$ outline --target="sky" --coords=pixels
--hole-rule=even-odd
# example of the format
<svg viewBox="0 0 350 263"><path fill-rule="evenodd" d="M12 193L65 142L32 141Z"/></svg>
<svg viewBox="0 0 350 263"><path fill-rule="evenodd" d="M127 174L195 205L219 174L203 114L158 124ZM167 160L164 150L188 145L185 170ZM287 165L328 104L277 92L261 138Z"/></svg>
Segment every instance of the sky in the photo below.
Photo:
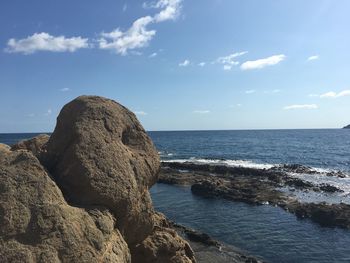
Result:
<svg viewBox="0 0 350 263"><path fill-rule="evenodd" d="M134 112L147 130L198 130L243 129L337 128L350 124L350 0L288 0L284 1L270 0L157 0L153 1L81 0L0 0L0 133L25 132L53 132L60 109L67 103L80 95L97 95L114 99Z"/></svg>

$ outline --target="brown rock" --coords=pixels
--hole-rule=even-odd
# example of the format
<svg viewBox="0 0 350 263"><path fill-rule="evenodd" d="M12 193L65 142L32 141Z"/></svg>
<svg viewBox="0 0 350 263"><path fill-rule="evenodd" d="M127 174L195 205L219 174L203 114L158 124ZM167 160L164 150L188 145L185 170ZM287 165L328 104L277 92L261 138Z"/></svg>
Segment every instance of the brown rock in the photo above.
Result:
<svg viewBox="0 0 350 263"><path fill-rule="evenodd" d="M75 203L83 205L100 205L106 207L112 211L117 220L118 227L130 245L141 241L152 232L153 224L152 218L153 210L148 190L156 181L159 167L159 156L152 142L134 114L124 107L112 100L94 96L81 96L64 106L58 117L56 127L48 143L47 167L69 200Z"/></svg>
<svg viewBox="0 0 350 263"><path fill-rule="evenodd" d="M135 251L133 251L133 262L154 263L191 263L195 262L194 254L189 244L178 235L175 230L168 228L161 227L157 227L152 234L145 239L142 243L136 246Z"/></svg>
<svg viewBox="0 0 350 263"><path fill-rule="evenodd" d="M91 209L88 213L85 209L69 206L64 199L62 193L46 172L37 159L28 151L19 150L13 152L9 151L0 155L0 262L130 262L130 255L127 245L118 231L114 229L114 217L106 210Z"/></svg>
<svg viewBox="0 0 350 263"><path fill-rule="evenodd" d="M28 140L24 140L19 142L15 144L11 147L11 150L27 150L32 152L35 156L39 158L41 155L41 154L45 152L46 143L47 143L50 137L50 136L46 134L42 134Z"/></svg>
<svg viewBox="0 0 350 263"><path fill-rule="evenodd" d="M5 144L0 143L0 154L2 152L6 152L10 151L11 147Z"/></svg>
<svg viewBox="0 0 350 263"><path fill-rule="evenodd" d="M67 104L60 113L54 133L48 140L48 136L40 136L14 145L11 152L8 146L0 146L0 262L130 262L132 256L133 262L195 262L193 253L187 242L170 229L164 216L154 212L148 189L157 181L159 166L159 156L150 139L136 118L134 114L114 101L99 97L89 96L82 96Z"/></svg>

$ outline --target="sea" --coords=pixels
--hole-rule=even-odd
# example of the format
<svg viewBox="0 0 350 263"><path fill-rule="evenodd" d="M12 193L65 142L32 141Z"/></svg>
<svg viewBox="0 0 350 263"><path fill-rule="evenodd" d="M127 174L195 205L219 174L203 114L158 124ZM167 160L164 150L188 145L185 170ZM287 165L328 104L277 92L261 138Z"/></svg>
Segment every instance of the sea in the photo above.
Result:
<svg viewBox="0 0 350 263"><path fill-rule="evenodd" d="M151 195L155 208L177 223L193 228L206 233L228 246L234 246L249 254L256 256L268 262L285 262L289 263L308 262L350 262L350 230L322 227L306 219L301 220L280 208L267 205L257 206L217 199L208 199L192 195L189 187L182 187L163 184L156 184L151 189ZM234 166L251 167L263 169L284 164L301 164L322 172L339 171L348 176L344 178L331 177L319 175L298 175L304 180L335 185L345 191L339 196L310 196L304 197L306 201L350 202L350 130L344 129L319 129L317 130L245 130L223 131L153 131L149 133L164 162L189 162ZM0 143L13 144L20 140L32 137L38 134L0 134Z"/></svg>

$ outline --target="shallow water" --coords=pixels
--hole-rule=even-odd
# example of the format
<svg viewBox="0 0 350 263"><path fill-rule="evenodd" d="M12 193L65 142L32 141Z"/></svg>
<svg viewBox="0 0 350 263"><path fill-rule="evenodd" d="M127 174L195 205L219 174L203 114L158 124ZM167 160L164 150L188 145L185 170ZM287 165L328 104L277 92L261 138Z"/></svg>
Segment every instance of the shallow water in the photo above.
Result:
<svg viewBox="0 0 350 263"><path fill-rule="evenodd" d="M350 262L350 231L334 228L323 228L307 220L299 220L293 215L277 207L267 206L255 206L223 200L207 199L192 195L189 187L180 187L162 184L156 184L151 190L152 199L156 209L178 223L200 230L225 243L236 246L255 256L259 256L270 262Z"/></svg>

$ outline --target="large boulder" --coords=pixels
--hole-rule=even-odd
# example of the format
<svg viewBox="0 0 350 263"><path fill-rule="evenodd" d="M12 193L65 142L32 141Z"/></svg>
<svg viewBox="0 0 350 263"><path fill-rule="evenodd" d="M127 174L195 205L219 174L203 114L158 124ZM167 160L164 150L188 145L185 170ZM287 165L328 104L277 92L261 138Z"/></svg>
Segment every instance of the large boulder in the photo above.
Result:
<svg viewBox="0 0 350 263"><path fill-rule="evenodd" d="M93 96L81 96L64 106L58 118L55 130L51 137L41 136L16 144L11 148L0 144L0 262L109 262L124 263L163 262L176 263L195 262L193 252L187 242L170 229L163 216L154 212L148 189L157 181L159 166L159 156L149 137L132 112L112 100Z"/></svg>
<svg viewBox="0 0 350 263"><path fill-rule="evenodd" d="M57 119L57 125L47 144L46 166L70 202L80 205L99 205L110 209L117 219L118 227L128 243L133 244L141 241L152 232L153 226L152 216L153 210L148 190L156 181L160 163L158 154L151 140L133 113L121 105L112 100L94 96L81 96L64 106Z"/></svg>
<svg viewBox="0 0 350 263"><path fill-rule="evenodd" d="M118 230L114 229L115 219L107 210L96 209L92 208L88 210L69 206L64 199L62 193L33 154L27 151L19 150L14 152L8 151L0 151L0 262L105 262L130 262L130 253L127 245Z"/></svg>

